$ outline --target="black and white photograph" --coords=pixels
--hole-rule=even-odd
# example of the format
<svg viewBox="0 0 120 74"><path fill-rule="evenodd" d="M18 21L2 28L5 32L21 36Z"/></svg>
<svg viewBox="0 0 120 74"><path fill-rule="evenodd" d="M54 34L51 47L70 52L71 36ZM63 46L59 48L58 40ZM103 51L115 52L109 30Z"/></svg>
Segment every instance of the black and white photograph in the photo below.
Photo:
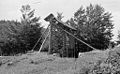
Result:
<svg viewBox="0 0 120 74"><path fill-rule="evenodd" d="M0 0L0 74L120 74L120 1L118 0Z"/></svg>

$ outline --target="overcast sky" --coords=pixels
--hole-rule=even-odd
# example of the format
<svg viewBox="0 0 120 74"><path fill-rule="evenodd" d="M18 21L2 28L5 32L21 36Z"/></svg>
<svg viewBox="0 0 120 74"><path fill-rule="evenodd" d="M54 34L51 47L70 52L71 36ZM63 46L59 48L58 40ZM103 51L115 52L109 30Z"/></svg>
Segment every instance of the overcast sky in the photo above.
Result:
<svg viewBox="0 0 120 74"><path fill-rule="evenodd" d="M32 9L35 9L36 10L35 13L36 16L41 16L41 18L42 22L44 18L51 13L55 14L56 16L56 12L63 12L64 17L65 15L64 20L66 20L72 17L74 13L75 11L76 13L76 9L77 11L82 4L84 7L89 5L90 3L93 4L99 4L103 7L104 7L106 11L108 11L112 13L113 19L111 20L115 21L112 23L116 24L113 26L115 27L113 31L113 32L115 36L113 37L115 41L117 38L118 30L120 30L120 25L119 27L120 20L119 22L120 18L120 0L0 0L0 20L4 19L9 20L20 20L21 14L20 9L22 5L30 4Z"/></svg>

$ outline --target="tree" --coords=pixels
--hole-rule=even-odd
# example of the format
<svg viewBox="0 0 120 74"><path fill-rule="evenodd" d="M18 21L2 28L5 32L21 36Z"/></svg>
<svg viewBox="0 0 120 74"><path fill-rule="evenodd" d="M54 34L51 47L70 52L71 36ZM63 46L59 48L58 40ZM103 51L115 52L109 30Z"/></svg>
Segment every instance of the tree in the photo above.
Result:
<svg viewBox="0 0 120 74"><path fill-rule="evenodd" d="M118 37L117 44L117 45L120 44L120 31L118 31L118 35L117 39Z"/></svg>
<svg viewBox="0 0 120 74"><path fill-rule="evenodd" d="M34 14L35 10L32 10L30 7L30 5L23 5L21 9L22 14L21 23L23 26L23 28L21 29L23 29L21 33L21 40L22 40L26 50L31 50L33 46L34 46L38 39L41 35L41 31L42 27L41 28L41 23L39 23L40 17L35 17ZM40 43L39 44L40 46Z"/></svg>
<svg viewBox="0 0 120 74"><path fill-rule="evenodd" d="M76 36L80 38L82 40L94 47L98 49L106 49L108 46L113 35L111 31L112 31L113 27L113 24L111 18L112 18L111 13L107 12L105 12L104 8L99 5L93 5L91 4L85 8L82 7L82 6L75 12L74 17L67 21L67 23L76 28L77 28ZM89 50L91 50L90 48L87 49L86 47L84 44L80 43L79 44L81 45L79 45L81 48L81 49L85 50L86 49ZM85 48L85 49L82 49L84 48Z"/></svg>
<svg viewBox="0 0 120 74"><path fill-rule="evenodd" d="M39 21L40 17L35 17L34 15L34 11L36 10L31 10L30 6L28 5L24 5L24 7L23 5L21 9L22 15L21 22L15 21L7 21L3 20L3 22L1 19L0 24L0 54L7 55L13 55L19 53L21 53L31 50L33 46L34 46L38 39L41 35L41 31L42 27L41 28L41 23L39 23ZM37 47L36 48L36 49L40 46L41 42L42 41L40 41Z"/></svg>
<svg viewBox="0 0 120 74"><path fill-rule="evenodd" d="M13 54L11 55L18 53L19 49L19 48L18 45L19 47L18 41L19 43L18 38L19 34L21 30L20 27L20 25L21 27L20 22L14 21L4 21L6 20L2 21L1 19L0 24L0 28L1 26L0 33L0 40L1 44L0 45L1 51L3 55L9 55Z"/></svg>

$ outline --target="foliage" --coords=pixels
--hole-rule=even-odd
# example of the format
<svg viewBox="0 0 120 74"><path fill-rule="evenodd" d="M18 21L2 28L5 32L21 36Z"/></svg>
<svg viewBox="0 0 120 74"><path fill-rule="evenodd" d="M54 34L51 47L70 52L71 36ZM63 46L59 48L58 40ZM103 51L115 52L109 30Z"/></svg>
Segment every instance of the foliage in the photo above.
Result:
<svg viewBox="0 0 120 74"><path fill-rule="evenodd" d="M0 33L0 43L1 41L0 47L1 51L0 49L1 52L0 53L5 55L9 55L14 52L14 49L16 51L17 50L16 46L17 48L16 44L17 42L17 38L20 31L20 27L19 29L20 25L20 23L16 21L9 21L1 20L0 23L0 28L1 26Z"/></svg>
<svg viewBox="0 0 120 74"><path fill-rule="evenodd" d="M80 70L79 74L119 74L120 72L120 52L116 51L110 50L107 58L103 60L99 60L95 63L94 63L93 67L84 67ZM82 72L84 73L81 73Z"/></svg>
<svg viewBox="0 0 120 74"><path fill-rule="evenodd" d="M118 37L117 44L120 44L120 31L118 31Z"/></svg>
<svg viewBox="0 0 120 74"><path fill-rule="evenodd" d="M38 18L34 16L34 11L36 10L31 10L30 6L28 5L24 6L22 6L21 13L22 11L22 15L21 22L13 21L0 21L0 41L1 45L0 43L1 51L0 49L1 53L1 54L6 55L13 55L19 53L21 53L31 50L33 46L34 46L38 39L41 35L41 30L42 28L40 23L39 22L39 16ZM38 45L35 49L39 49L37 48L39 47L41 43L40 44L41 40Z"/></svg>
<svg viewBox="0 0 120 74"><path fill-rule="evenodd" d="M103 74L119 74L120 72L120 53L117 52L113 54L109 54L108 58L104 61L100 63L95 65L93 69L91 71L92 74L96 74L100 73Z"/></svg>
<svg viewBox="0 0 120 74"><path fill-rule="evenodd" d="M109 43L112 38L113 35L112 32L111 32L113 28L113 24L111 18L112 18L111 13L107 12L105 12L104 8L99 5L94 5L90 4L88 7L84 8L82 6L75 12L74 17L67 21L68 24L76 28L77 28L76 36L78 37L87 43L94 47L98 49L106 49L108 47ZM86 46L80 43L77 43L82 45L77 45L81 47L82 50L83 47L87 47ZM88 49L89 51L89 48Z"/></svg>
<svg viewBox="0 0 120 74"><path fill-rule="evenodd" d="M20 38L22 41L24 45L26 50L31 50L33 46L34 46L38 39L41 35L41 30L42 28L40 23L39 22L40 17L35 17L34 15L34 11L36 10L32 10L29 5L23 5L21 9L22 14L22 18L21 21L22 19L21 24L23 25L22 30L20 34L21 35ZM40 43L39 44L40 46Z"/></svg>

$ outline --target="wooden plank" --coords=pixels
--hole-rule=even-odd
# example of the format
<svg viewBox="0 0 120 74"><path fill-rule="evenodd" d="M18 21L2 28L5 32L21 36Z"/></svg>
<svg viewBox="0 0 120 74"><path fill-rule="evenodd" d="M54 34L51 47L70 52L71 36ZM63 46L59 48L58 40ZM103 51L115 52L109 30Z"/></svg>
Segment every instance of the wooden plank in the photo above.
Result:
<svg viewBox="0 0 120 74"><path fill-rule="evenodd" d="M49 47L48 54L51 54L52 52L52 25L53 27L52 23L53 25L52 21L50 24L49 31Z"/></svg>
<svg viewBox="0 0 120 74"><path fill-rule="evenodd" d="M84 44L93 49L95 50L97 49L93 47L87 43L78 38L72 34L65 30L63 28L63 32L64 30L65 32L73 37Z"/></svg>
<svg viewBox="0 0 120 74"><path fill-rule="evenodd" d="M64 30L63 32L63 47L62 51L66 49L66 36ZM64 53L63 52L63 54L64 54Z"/></svg>
<svg viewBox="0 0 120 74"><path fill-rule="evenodd" d="M45 33L49 27L49 24L46 30L45 30L36 43L33 47L32 50L33 51L41 39L42 37Z"/></svg>
<svg viewBox="0 0 120 74"><path fill-rule="evenodd" d="M47 39L47 38L49 35L49 33L48 33L41 46L38 53L40 52L43 47L44 44Z"/></svg>

